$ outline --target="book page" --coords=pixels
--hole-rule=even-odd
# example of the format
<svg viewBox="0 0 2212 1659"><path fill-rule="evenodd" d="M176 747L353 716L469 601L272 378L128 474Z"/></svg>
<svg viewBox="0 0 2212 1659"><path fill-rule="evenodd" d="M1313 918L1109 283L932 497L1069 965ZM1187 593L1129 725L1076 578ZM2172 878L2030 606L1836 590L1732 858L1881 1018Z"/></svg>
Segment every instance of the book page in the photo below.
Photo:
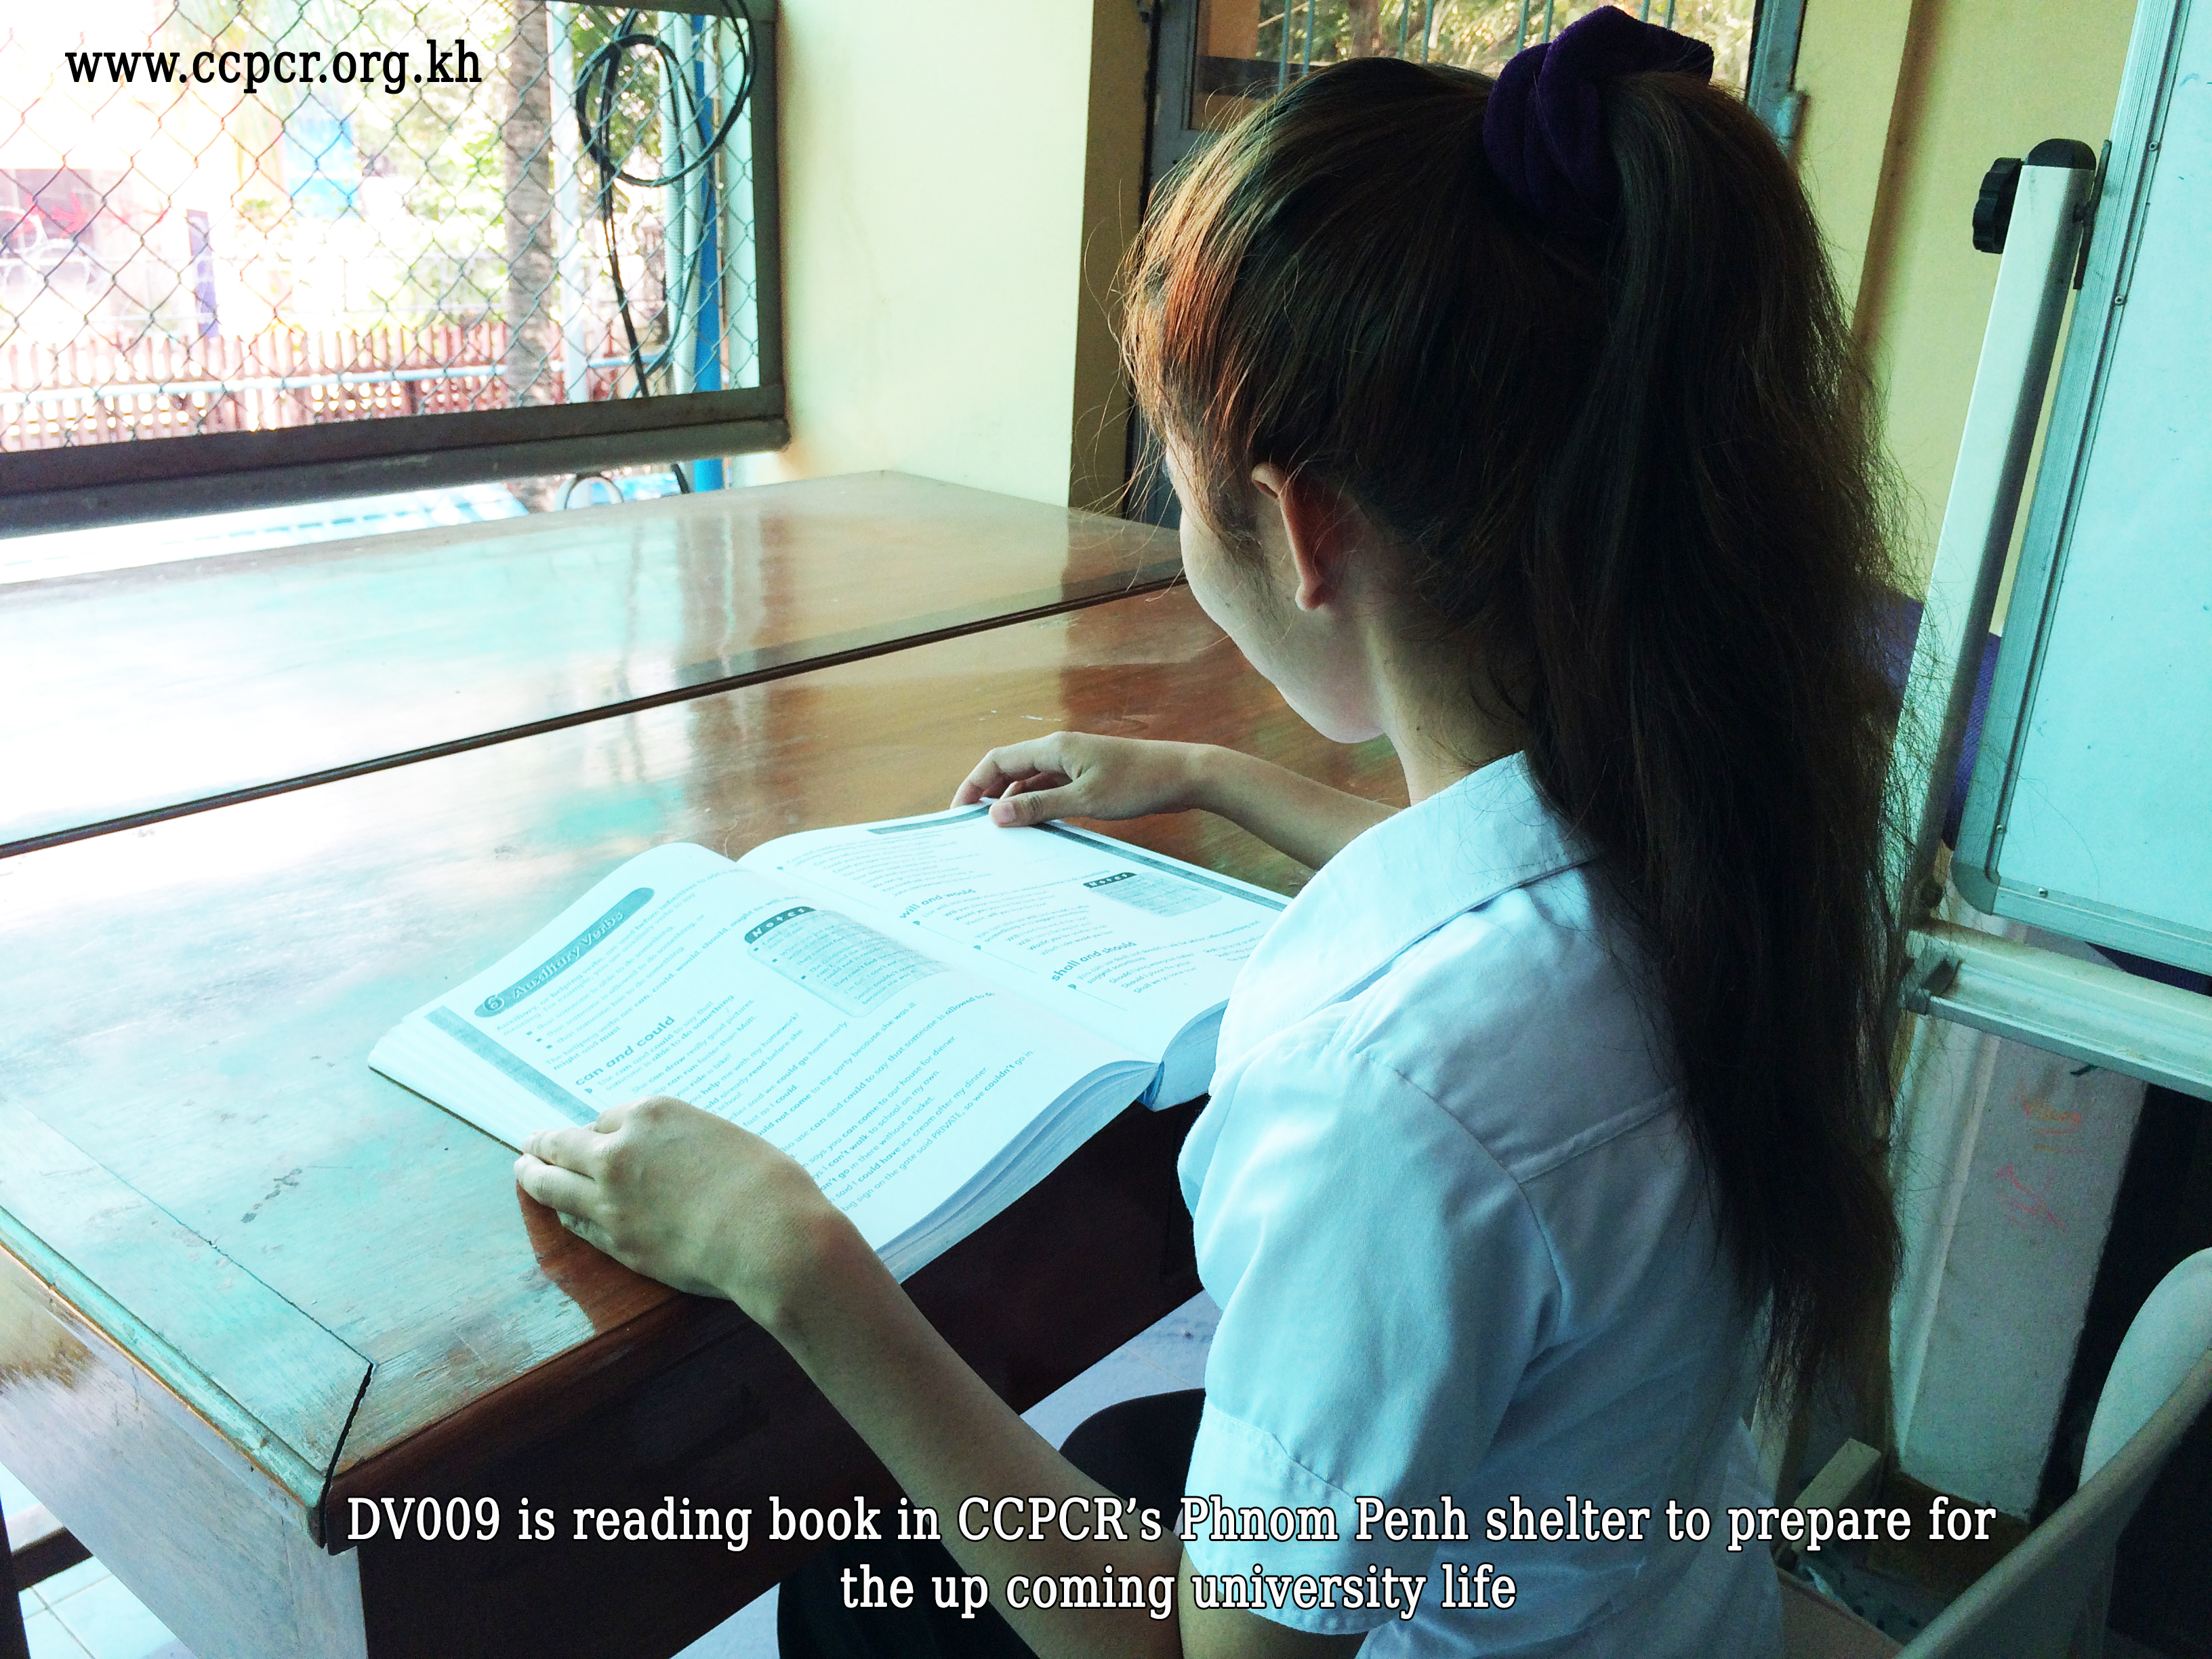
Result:
<svg viewBox="0 0 2212 1659"><path fill-rule="evenodd" d="M1037 828L998 828L978 805L913 819L802 833L762 844L738 860L741 866L808 886L834 898L902 943L1017 991L1036 1003L1158 1060L1186 1024L1226 1000L1238 969L1287 901L1247 884L1057 823Z"/></svg>
<svg viewBox="0 0 2212 1659"><path fill-rule="evenodd" d="M1103 1067L1138 1072L1131 1055L1088 1032L1030 1009L1003 991L697 847L677 843L633 859L520 948L406 1022L419 1019L544 1103L543 1121L592 1121L601 1109L652 1093L675 1096L757 1133L797 1158L878 1249L962 1187L1072 1088ZM496 1133L508 1117L486 1114Z"/></svg>

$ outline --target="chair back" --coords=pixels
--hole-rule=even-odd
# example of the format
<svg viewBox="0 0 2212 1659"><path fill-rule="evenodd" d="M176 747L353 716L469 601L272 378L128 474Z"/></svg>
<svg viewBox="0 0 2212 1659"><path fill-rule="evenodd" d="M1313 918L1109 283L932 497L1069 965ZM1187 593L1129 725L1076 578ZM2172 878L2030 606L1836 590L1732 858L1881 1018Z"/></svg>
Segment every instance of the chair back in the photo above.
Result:
<svg viewBox="0 0 2212 1659"><path fill-rule="evenodd" d="M2085 1446L2081 1479L2089 1481L2175 1391L2197 1360L2212 1346L2212 1248L2187 1257L2162 1279L2131 1322L2103 1387Z"/></svg>
<svg viewBox="0 0 2212 1659"><path fill-rule="evenodd" d="M2101 1636L2105 1583L2118 1538L2179 1442L2212 1399L2212 1250L2189 1258L2167 1276L2133 1321L2117 1361L2094 1419L2084 1482L2073 1496L1902 1650L1900 1659L2060 1659L2069 1652L2086 1608L2094 1625L2093 1643Z"/></svg>

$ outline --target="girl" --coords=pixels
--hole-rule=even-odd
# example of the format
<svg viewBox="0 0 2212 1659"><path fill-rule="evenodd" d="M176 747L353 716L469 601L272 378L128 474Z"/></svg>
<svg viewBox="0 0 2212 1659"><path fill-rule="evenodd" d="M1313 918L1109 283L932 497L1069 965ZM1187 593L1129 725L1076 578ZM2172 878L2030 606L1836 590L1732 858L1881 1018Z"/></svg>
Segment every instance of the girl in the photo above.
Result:
<svg viewBox="0 0 2212 1659"><path fill-rule="evenodd" d="M1756 1501L1741 1420L1759 1381L1785 1402L1841 1369L1881 1330L1897 1244L1877 1160L1893 949L1879 878L1888 707L1870 636L1883 546L1865 395L1808 208L1770 137L1736 100L1709 87L1710 49L1604 9L1515 59L1499 77L1382 59L1332 67L1274 99L1195 162L1145 228L1127 283L1126 347L1140 404L1166 442L1193 593L1301 715L1334 740L1391 739L1413 803L1399 814L1217 750L1062 734L992 752L957 792L1005 824L1197 808L1223 813L1318 871L1244 968L1223 1025L1211 1099L1181 1155L1203 1280L1222 1309L1200 1413L1146 1410L1169 1492L1334 1516L1334 1537L951 1542L995 1590L1012 1575L1180 1574L1176 1615L1009 1608L1013 1630L1040 1651L1284 1655L1375 1648L1430 1653L1771 1655L1779 1645L1773 1572L1759 1552L1697 1542L1674 1516ZM1032 1434L941 1342L801 1169L727 1122L660 1099L537 1138L519 1180L618 1259L684 1288L730 1297L784 1343L916 1501L950 1516L969 1494L1066 1497L1105 1490ZM1011 1640L981 1621L869 1626L787 1585L790 1644L897 1652ZM1465 1544L1374 1522L1359 1498L1469 1520ZM1510 1577L1514 1595L1447 1607L1439 1559ZM1253 1611L1220 1580L1256 1571L1293 1585Z"/></svg>

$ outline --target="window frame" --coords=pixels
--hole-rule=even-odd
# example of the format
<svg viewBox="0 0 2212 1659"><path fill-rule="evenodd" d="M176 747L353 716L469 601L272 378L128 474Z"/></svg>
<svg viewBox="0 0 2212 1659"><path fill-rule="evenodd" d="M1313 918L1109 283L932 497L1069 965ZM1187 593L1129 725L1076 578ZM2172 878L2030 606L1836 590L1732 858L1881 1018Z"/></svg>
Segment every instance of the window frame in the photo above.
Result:
<svg viewBox="0 0 2212 1659"><path fill-rule="evenodd" d="M750 106L758 386L517 408L363 419L324 425L166 437L0 453L0 534L26 533L362 495L660 463L775 449L789 442L783 331L777 130L778 12L774 0L686 0L681 6L647 5L640 9L719 15L750 26L754 64Z"/></svg>
<svg viewBox="0 0 2212 1659"><path fill-rule="evenodd" d="M1196 70L1198 0L1157 0L1156 23L1158 41L1153 107L1151 115L1152 178L1161 176L1213 135L1209 131L1188 126L1186 118ZM1786 154L1791 150L1804 96L1793 87L1806 0L1755 0L1744 100L1775 134ZM1615 0L1635 15L1652 9L1644 0ZM1524 27L1530 14L1523 8Z"/></svg>

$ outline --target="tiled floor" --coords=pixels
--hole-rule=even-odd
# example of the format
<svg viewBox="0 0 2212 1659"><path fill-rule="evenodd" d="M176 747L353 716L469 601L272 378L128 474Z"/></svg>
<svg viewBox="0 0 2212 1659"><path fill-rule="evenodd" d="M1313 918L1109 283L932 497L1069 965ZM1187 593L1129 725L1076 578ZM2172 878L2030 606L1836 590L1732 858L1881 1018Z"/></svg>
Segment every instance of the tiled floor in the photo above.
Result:
<svg viewBox="0 0 2212 1659"><path fill-rule="evenodd" d="M155 1618L96 1561L85 1561L27 1591L20 1597L32 1659L191 1659ZM14 1476L0 1468L0 1510L10 1514L21 1511L36 1501Z"/></svg>
<svg viewBox="0 0 2212 1659"><path fill-rule="evenodd" d="M32 1659L192 1659L182 1645L99 1561L88 1559L23 1594L21 1601ZM1217 1310L1203 1295L1134 1340L1026 1413L1031 1425L1056 1444L1089 1414L1121 1400L1200 1385ZM682 1659L775 1659L775 1591L769 1592L686 1650ZM0 1468L0 1510L17 1514L36 1500L5 1468Z"/></svg>

